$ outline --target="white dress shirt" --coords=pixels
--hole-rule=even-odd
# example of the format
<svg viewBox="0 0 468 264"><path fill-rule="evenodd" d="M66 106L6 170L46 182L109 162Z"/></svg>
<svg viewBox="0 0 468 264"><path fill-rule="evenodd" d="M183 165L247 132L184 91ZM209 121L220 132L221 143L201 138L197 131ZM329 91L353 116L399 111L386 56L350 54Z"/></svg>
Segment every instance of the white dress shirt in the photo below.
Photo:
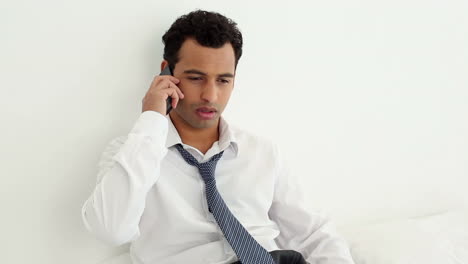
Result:
<svg viewBox="0 0 468 264"><path fill-rule="evenodd" d="M116 246L131 242L130 256L134 264L178 264L182 263L207 264L225 264L237 261L237 257L207 207L204 184L197 168L186 163L174 145L179 143L200 162L206 161L219 152L225 151L216 168L215 175L219 192L230 210L251 235L268 251L280 249L292 249L302 253L305 259L312 264L353 264L348 247L344 239L338 235L329 217L319 213L305 210L299 186L288 172L287 165L281 155L276 144L255 135L230 126L222 116L220 120L219 138L205 154L190 146L183 143L169 116L164 116L154 111L146 111L141 114L128 135L114 138L105 149L100 159L96 187L82 207L82 218L86 228L100 240Z"/></svg>

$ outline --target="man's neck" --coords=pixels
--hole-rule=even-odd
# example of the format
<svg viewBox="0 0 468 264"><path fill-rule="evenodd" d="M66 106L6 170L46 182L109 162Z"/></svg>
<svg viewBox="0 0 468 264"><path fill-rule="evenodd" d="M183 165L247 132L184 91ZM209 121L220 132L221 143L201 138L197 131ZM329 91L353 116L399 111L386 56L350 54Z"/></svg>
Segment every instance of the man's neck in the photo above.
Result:
<svg viewBox="0 0 468 264"><path fill-rule="evenodd" d="M217 125L207 128L195 128L191 126L178 116L169 115L173 124L177 130L180 137L183 143L194 147L204 154L210 149L214 142L219 141L219 125L220 121L218 118Z"/></svg>

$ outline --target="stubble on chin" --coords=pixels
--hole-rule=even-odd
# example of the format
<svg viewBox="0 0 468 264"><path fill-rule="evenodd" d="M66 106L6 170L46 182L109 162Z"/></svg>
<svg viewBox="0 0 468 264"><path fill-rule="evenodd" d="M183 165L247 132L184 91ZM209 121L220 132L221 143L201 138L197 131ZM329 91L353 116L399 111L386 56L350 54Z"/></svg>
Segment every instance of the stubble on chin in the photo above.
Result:
<svg viewBox="0 0 468 264"><path fill-rule="evenodd" d="M195 111L194 109L191 113L190 111L192 110L187 111L180 109L183 111L177 112L177 113L182 120L188 125L194 128L201 129L205 128L209 128L217 124L217 120L219 119L218 112L213 120L205 120L199 119L196 115Z"/></svg>
<svg viewBox="0 0 468 264"><path fill-rule="evenodd" d="M210 120L203 120L198 117L196 113L196 109L201 106L195 104L188 108L187 110L184 106L182 102L180 102L180 105L178 105L177 113L182 120L188 125L194 128L201 129L205 128L209 128L217 124L217 120L219 119L219 112L217 112L214 118Z"/></svg>

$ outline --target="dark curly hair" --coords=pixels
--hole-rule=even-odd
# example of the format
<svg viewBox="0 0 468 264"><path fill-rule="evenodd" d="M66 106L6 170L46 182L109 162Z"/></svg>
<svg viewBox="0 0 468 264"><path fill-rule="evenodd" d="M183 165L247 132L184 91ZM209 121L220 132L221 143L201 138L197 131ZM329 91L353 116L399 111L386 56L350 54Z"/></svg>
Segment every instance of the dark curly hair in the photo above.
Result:
<svg viewBox="0 0 468 264"><path fill-rule="evenodd" d="M225 43L230 42L233 47L235 56L235 69L242 54L243 37L241 33L237 27L237 23L219 13L200 10L195 10L178 18L165 33L162 38L164 44L165 44L163 58L168 61L170 69L173 72L175 65L179 60L178 53L184 41L189 37L194 38L200 45L213 48L221 48Z"/></svg>

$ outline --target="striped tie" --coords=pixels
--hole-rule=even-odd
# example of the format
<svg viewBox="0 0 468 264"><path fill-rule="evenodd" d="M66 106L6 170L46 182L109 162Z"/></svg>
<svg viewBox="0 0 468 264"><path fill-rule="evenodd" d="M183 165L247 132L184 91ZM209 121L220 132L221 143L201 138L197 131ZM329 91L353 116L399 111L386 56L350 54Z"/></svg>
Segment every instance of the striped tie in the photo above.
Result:
<svg viewBox="0 0 468 264"><path fill-rule="evenodd" d="M198 168L202 178L205 183L205 188L208 206L210 211L213 215L220 228L242 264L275 264L273 259L266 249L265 249L255 240L235 217L224 202L217 189L214 174L217 162L222 156L224 151L221 152L215 155L208 161L200 164L192 155L185 150L180 143L175 146L187 163Z"/></svg>

